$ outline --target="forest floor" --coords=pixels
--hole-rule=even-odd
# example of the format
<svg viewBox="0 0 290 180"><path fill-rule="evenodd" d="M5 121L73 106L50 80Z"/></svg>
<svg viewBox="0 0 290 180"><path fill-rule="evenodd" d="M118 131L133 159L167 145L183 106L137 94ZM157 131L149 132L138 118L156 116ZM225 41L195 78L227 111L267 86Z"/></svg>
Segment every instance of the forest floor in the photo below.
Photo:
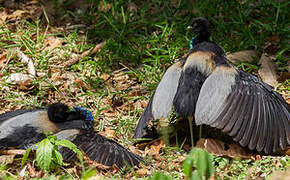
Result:
<svg viewBox="0 0 290 180"><path fill-rule="evenodd" d="M257 76L271 85L290 103L290 58L288 1L263 2L243 1L237 2L193 1L185 2L176 0L166 1L139 1L135 3L128 1L92 1L88 3L79 0L67 1L8 0L0 2L0 113L23 108L44 106L56 102L61 102L73 107L79 105L87 108L92 112L95 122L95 130L101 134L118 142L135 153L143 157L149 164L133 169L104 171L89 163L83 168L79 163L69 164L51 172L44 172L38 169L33 160L22 169L20 156L13 157L9 162L0 162L0 174L3 179L26 179L30 178L65 179L91 178L156 179L154 174L162 172L169 179L184 179L182 164L190 149L189 136L181 137L176 134L172 135L177 141L166 146L162 140L156 140L136 147L132 138L135 126L159 81L168 67L189 51L189 42L192 36L187 28L193 18L203 16L209 19L215 26L212 33L213 39L224 48L232 62L242 69ZM215 143L220 149L214 150L209 147L204 148L213 153L215 172L211 179L257 179L290 177L290 149L280 155L268 156L246 151L236 144L225 150L223 141L205 138L198 141L199 146L204 147L206 143ZM187 123L183 128L188 129ZM25 58L29 63L25 63Z"/></svg>

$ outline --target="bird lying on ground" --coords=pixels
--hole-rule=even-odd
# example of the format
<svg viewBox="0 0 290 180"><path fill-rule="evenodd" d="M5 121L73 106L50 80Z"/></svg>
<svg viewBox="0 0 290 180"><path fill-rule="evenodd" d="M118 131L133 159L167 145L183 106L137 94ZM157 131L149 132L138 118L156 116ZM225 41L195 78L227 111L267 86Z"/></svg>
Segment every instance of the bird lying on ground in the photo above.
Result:
<svg viewBox="0 0 290 180"><path fill-rule="evenodd" d="M134 138L141 138L145 136L150 121L162 118L168 118L173 106L176 114L189 119L189 124L191 131L191 143L193 143L192 123L194 119L197 125L205 124L219 129L233 137L233 140L239 142L243 147L247 147L251 150L264 151L266 154L276 152L279 146L283 151L288 143L290 145L290 110L289 106L283 98L269 86L251 74L242 71L228 62L224 50L217 44L209 40L210 36L210 24L207 19L200 17L193 20L193 30L197 35L192 39L191 44L192 48L186 57L173 64L165 73L142 115L135 130Z"/></svg>
<svg viewBox="0 0 290 180"><path fill-rule="evenodd" d="M141 157L129 151L116 142L100 135L93 131L93 118L90 111L80 107L76 107L71 110L65 105L60 103L56 103L48 106L48 108L41 108L11 111L0 115L0 149L4 149L10 147L27 149L47 136L43 133L53 132L59 139L66 139L72 141L80 149L92 160L98 163L108 166L112 166L115 164L120 168L127 165L132 166L138 165L141 161L145 161ZM65 160L76 160L76 154L66 148L59 148Z"/></svg>

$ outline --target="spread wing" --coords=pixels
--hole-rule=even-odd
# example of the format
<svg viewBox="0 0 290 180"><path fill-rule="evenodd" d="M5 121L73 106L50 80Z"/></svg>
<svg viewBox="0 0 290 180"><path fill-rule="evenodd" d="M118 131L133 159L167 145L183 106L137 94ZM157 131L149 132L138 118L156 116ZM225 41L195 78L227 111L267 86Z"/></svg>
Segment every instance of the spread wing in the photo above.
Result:
<svg viewBox="0 0 290 180"><path fill-rule="evenodd" d="M0 124L4 121L19 115L29 112L31 112L39 110L40 109L21 109L23 110L18 110L6 112L7 113L0 114Z"/></svg>
<svg viewBox="0 0 290 180"><path fill-rule="evenodd" d="M92 131L78 130L73 129L71 130L67 130L57 134L58 137L70 140L80 149L85 152L86 155L92 160L98 163L108 166L112 166L115 164L120 168L127 165L132 166L138 165L141 161L144 162L144 160L139 156L129 151L115 141L108 139ZM72 151L66 148L61 148L61 152L64 159L69 160L75 160L76 156Z"/></svg>
<svg viewBox="0 0 290 180"><path fill-rule="evenodd" d="M206 124L218 128L232 136L234 140L239 142L243 146L248 146L251 150L256 149L259 151L264 151L265 153L276 152L278 145L284 150L287 143L290 144L290 119L289 106L283 98L266 84L249 74L238 70L232 67L219 66L214 71L206 80L201 89L201 91L197 102L195 118L197 124Z"/></svg>
<svg viewBox="0 0 290 180"><path fill-rule="evenodd" d="M6 149L11 147L15 148L26 149L30 148L30 147L40 141L46 137L46 135L41 132L40 131L37 127L32 127L28 125L23 126L25 127L15 127L14 131L9 135L7 137L3 138L0 139L0 149Z"/></svg>
<svg viewBox="0 0 290 180"><path fill-rule="evenodd" d="M173 100L177 90L178 84L182 69L181 67L182 65L181 61L179 61L168 68L161 80L155 92L151 98L137 125L135 129L134 136L133 138L140 138L144 137L145 134L146 136L146 129L148 125L148 124L152 119L167 118L172 110Z"/></svg>

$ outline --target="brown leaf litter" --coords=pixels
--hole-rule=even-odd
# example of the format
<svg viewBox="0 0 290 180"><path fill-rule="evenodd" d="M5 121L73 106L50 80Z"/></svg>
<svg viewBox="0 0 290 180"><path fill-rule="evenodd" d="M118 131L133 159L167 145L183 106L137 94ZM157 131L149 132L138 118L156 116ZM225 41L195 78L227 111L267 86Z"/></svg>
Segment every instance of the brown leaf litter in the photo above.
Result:
<svg viewBox="0 0 290 180"><path fill-rule="evenodd" d="M227 145L227 147L226 148L225 143L219 140L210 138L206 139L201 138L197 143L197 147L203 148L204 149L208 151L209 153L214 154L218 156L221 156L233 158L239 157L244 158L251 158L253 154L249 154L244 151L239 144L236 143Z"/></svg>
<svg viewBox="0 0 290 180"><path fill-rule="evenodd" d="M253 50L242 50L244 51L240 51L228 54L227 57L227 58L230 62L234 64L238 64L242 62L252 62L257 59L259 58L257 51Z"/></svg>
<svg viewBox="0 0 290 180"><path fill-rule="evenodd" d="M278 80L277 82L278 77L276 69L277 69L274 63L270 57L266 54L262 54L261 58L259 62L260 65L261 63L261 66L258 72L259 75L263 81L273 87L275 87L276 84L277 86Z"/></svg>

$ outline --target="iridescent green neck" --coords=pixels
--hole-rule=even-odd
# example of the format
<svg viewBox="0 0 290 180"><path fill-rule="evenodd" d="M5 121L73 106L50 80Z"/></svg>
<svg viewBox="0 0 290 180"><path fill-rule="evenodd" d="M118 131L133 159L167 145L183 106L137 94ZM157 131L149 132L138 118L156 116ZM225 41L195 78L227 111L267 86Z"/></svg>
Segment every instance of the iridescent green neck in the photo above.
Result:
<svg viewBox="0 0 290 180"><path fill-rule="evenodd" d="M193 37L192 38L190 42L190 49L194 49L193 48L195 44L195 40L197 36L197 35Z"/></svg>

